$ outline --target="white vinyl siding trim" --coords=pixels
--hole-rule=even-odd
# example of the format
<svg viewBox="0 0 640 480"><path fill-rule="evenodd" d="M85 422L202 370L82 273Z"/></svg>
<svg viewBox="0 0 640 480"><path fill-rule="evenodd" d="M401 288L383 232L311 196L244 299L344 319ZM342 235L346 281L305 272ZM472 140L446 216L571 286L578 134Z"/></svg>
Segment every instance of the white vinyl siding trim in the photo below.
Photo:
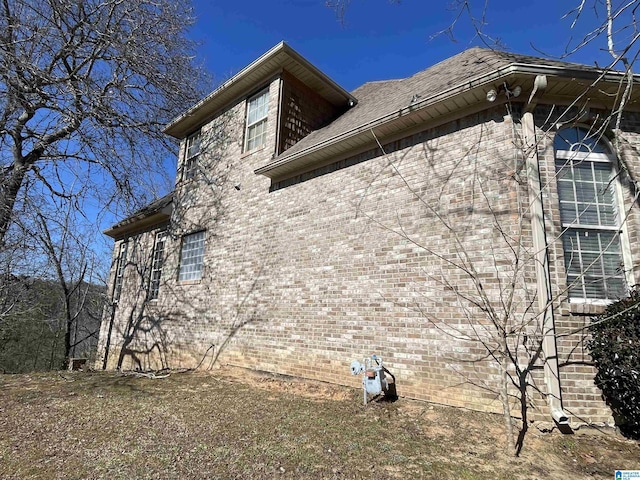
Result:
<svg viewBox="0 0 640 480"><path fill-rule="evenodd" d="M187 281L200 280L202 275L205 239L205 232L201 231L184 236L182 240L182 245L180 258L179 281Z"/></svg>
<svg viewBox="0 0 640 480"><path fill-rule="evenodd" d="M620 219L618 215L616 184L614 177L614 156L605 152L608 148L600 141L589 140L583 144L576 143L570 147L581 151L556 150L556 166L560 214L563 230L562 239L570 301L606 301L618 299L626 294L625 270L620 235ZM578 132L587 132L578 128ZM597 152L589 151L591 147Z"/></svg>
<svg viewBox="0 0 640 480"><path fill-rule="evenodd" d="M268 114L269 92L267 88L265 90L250 98L247 103L246 125L245 144L245 151L250 151L260 147L266 144Z"/></svg>

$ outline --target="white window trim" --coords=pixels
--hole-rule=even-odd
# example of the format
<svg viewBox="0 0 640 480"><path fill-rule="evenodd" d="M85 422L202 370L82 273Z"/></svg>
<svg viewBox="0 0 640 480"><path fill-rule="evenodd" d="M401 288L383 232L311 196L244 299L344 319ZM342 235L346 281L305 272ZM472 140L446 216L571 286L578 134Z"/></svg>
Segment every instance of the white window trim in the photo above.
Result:
<svg viewBox="0 0 640 480"><path fill-rule="evenodd" d="M247 99L245 117L245 129L244 152L249 152L257 150L263 147L266 143L266 138L264 143L249 149L249 133L251 128L257 126L261 123L268 124L268 115L269 93L269 87L264 88L264 89L252 96ZM257 119L253 122L249 123L248 119L251 102L256 99L264 95L266 96L267 102L267 111L265 115Z"/></svg>
<svg viewBox="0 0 640 480"><path fill-rule="evenodd" d="M561 236L568 228L574 228L590 230L618 231L624 275L627 286L634 285L635 281L633 274L633 269L628 266L633 265L630 242L628 236L626 218L621 213L624 209L624 197L619 179L618 157L612 153L587 152L567 150L554 150L554 167L556 176L558 171L555 167L555 160L588 161L598 163L607 163L611 165L611 175L613 179L611 184L615 201L614 211L617 222L616 227L604 227L578 224L574 222L568 223L561 222L562 231ZM570 298L567 290L567 299L570 304L601 305L605 306L613 303L615 299ZM610 151L614 151L607 137L603 136L597 140L604 143ZM589 130L589 128L582 125L573 126ZM565 264L565 280L567 275ZM560 200L558 191L558 202Z"/></svg>
<svg viewBox="0 0 640 480"><path fill-rule="evenodd" d="M619 171L617 157L612 163L612 174L614 177L613 185L614 189L614 194L618 208L616 212L617 216L617 222L619 226L619 235L621 246L622 259L624 266L624 270L627 287L633 286L637 283L634 278L633 259L631 247L631 243L629 239L627 218L625 205L625 200L622 186L619 180L620 171Z"/></svg>
<svg viewBox="0 0 640 480"><path fill-rule="evenodd" d="M147 299L153 301L158 299L160 287L162 279L162 275L164 264L164 259L166 248L167 230L162 230L157 232L155 236L151 257L151 266L149 276L149 281L147 295ZM158 246L162 241L162 249L161 256L159 259L159 266L156 266L156 257L158 250ZM158 278L154 280L154 273L159 272ZM157 287L154 287L154 282L158 283Z"/></svg>
<svg viewBox="0 0 640 480"><path fill-rule="evenodd" d="M124 281L125 272L126 268L128 251L128 241L124 241L120 244L116 266L115 276L114 280L113 301L114 303L118 303L121 296L122 289Z"/></svg>
<svg viewBox="0 0 640 480"><path fill-rule="evenodd" d="M204 267L204 259L206 243L206 230L200 230L183 235L180 250L180 261L178 269L178 282L183 283L196 282L202 279ZM187 259L191 260L191 257L185 259L185 242L188 241L189 237L193 237L202 233L202 252L198 255L200 258L199 262L194 262L184 263ZM183 271L183 267L194 265L200 264L198 275L194 277L189 276L189 278L182 278L188 273L193 273Z"/></svg>
<svg viewBox="0 0 640 480"><path fill-rule="evenodd" d="M197 160L201 152L201 129L186 137L185 144L184 159L183 164L182 179L187 180L192 179L197 174ZM197 141L198 143L198 147L195 153L190 154L190 147Z"/></svg>

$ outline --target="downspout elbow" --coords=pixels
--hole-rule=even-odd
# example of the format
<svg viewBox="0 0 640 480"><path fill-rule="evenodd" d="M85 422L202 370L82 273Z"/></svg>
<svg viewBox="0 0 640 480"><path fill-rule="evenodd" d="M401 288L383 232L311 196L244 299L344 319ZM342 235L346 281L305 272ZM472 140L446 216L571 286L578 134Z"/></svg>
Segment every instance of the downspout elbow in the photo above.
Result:
<svg viewBox="0 0 640 480"><path fill-rule="evenodd" d="M546 89L548 84L546 75L537 75L535 78L533 87L526 107L526 111L532 112L537 104L538 98L542 96Z"/></svg>
<svg viewBox="0 0 640 480"><path fill-rule="evenodd" d="M551 411L551 415L554 421L560 426L568 426L569 424L569 416L560 408L555 407Z"/></svg>

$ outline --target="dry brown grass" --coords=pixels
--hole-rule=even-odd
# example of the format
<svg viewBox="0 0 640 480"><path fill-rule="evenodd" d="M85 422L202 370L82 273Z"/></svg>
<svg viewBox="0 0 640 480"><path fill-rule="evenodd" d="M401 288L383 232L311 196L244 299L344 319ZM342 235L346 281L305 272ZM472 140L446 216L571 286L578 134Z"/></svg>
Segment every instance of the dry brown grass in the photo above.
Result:
<svg viewBox="0 0 640 480"><path fill-rule="evenodd" d="M515 458L503 448L501 417L422 403L401 398L396 402L361 405L361 392L343 387L226 369L210 372L171 374L168 378L153 379L110 373L58 373L0 376L0 478L76 479L213 478L413 478L472 479L613 478L614 469L640 469L640 445L612 434L584 433L568 436L531 430L520 458Z"/></svg>

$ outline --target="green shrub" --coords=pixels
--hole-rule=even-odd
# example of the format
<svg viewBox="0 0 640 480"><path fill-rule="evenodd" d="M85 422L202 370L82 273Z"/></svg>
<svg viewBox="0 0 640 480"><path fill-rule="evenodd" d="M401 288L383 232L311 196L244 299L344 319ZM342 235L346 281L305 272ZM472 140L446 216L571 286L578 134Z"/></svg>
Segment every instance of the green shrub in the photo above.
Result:
<svg viewBox="0 0 640 480"><path fill-rule="evenodd" d="M595 384L602 390L604 398L612 410L617 425L624 436L640 439L640 288L630 292L630 296L608 306L603 314L593 318L589 330L592 338L586 343L597 369Z"/></svg>

